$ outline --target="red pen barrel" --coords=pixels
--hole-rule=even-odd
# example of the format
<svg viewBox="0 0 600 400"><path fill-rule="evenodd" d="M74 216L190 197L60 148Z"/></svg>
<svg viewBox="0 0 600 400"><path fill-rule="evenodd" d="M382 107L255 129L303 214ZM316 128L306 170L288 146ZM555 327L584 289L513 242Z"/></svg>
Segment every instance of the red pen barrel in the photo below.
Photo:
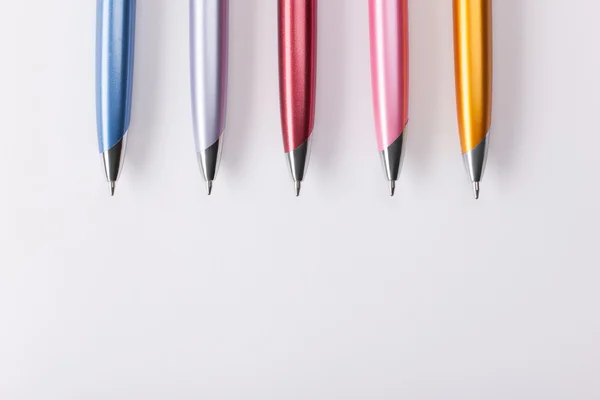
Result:
<svg viewBox="0 0 600 400"><path fill-rule="evenodd" d="M312 133L314 122L316 82L316 56L317 0L278 0L279 69L280 91L280 108L284 149L286 153L295 150L307 141Z"/></svg>

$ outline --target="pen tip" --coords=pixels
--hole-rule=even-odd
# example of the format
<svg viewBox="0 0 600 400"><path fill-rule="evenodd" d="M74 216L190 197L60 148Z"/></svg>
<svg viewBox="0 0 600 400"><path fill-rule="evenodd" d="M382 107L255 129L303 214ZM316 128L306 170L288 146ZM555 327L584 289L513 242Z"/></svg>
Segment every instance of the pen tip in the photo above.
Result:
<svg viewBox="0 0 600 400"><path fill-rule="evenodd" d="M206 185L207 195L211 195L212 191L212 188L213 184L212 186L213 181L206 181Z"/></svg>
<svg viewBox="0 0 600 400"><path fill-rule="evenodd" d="M111 197L114 196L116 184L116 182L112 181L110 183L109 181L109 185Z"/></svg>
<svg viewBox="0 0 600 400"><path fill-rule="evenodd" d="M390 196L394 196L395 192L396 184L396 182L392 180L393 181L389 181L389 184Z"/></svg>
<svg viewBox="0 0 600 400"><path fill-rule="evenodd" d="M475 199L479 199L479 190L480 192L479 182L473 182L473 187L474 195Z"/></svg>
<svg viewBox="0 0 600 400"><path fill-rule="evenodd" d="M295 181L295 186L296 196L297 198L300 194L301 186L301 181Z"/></svg>

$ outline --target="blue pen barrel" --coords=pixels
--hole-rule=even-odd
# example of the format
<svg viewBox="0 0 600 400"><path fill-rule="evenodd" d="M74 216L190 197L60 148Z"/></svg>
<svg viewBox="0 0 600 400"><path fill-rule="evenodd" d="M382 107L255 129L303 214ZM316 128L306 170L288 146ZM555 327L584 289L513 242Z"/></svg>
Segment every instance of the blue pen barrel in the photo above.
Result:
<svg viewBox="0 0 600 400"><path fill-rule="evenodd" d="M96 103L99 152L104 153L122 140L127 132L130 123L133 80L135 23L135 0L97 0L96 72Z"/></svg>

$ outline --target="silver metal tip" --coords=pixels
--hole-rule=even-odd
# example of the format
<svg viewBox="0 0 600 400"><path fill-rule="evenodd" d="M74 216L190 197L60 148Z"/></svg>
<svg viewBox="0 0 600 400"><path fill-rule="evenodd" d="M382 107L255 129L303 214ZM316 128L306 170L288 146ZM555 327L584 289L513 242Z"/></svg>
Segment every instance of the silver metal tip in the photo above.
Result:
<svg viewBox="0 0 600 400"><path fill-rule="evenodd" d="M396 185L396 181L392 181L394 180L390 181L389 182L390 196L394 196L395 192Z"/></svg>
<svg viewBox="0 0 600 400"><path fill-rule="evenodd" d="M116 184L116 182L112 181L110 183L109 181L109 185L111 197L114 196Z"/></svg>
<svg viewBox="0 0 600 400"><path fill-rule="evenodd" d="M475 199L479 199L479 190L480 192L479 182L473 182L473 187L474 195Z"/></svg>
<svg viewBox="0 0 600 400"><path fill-rule="evenodd" d="M301 188L301 181L295 181L295 186L296 196L297 198L300 194Z"/></svg>
<svg viewBox="0 0 600 400"><path fill-rule="evenodd" d="M206 185L207 195L211 195L212 191L212 188L213 184L212 186L213 181L206 181Z"/></svg>

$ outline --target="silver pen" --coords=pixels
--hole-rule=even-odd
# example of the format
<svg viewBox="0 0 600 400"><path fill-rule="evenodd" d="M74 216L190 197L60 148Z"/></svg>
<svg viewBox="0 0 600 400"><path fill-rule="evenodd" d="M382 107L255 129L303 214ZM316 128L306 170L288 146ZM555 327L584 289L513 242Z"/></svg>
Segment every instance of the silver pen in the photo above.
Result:
<svg viewBox="0 0 600 400"><path fill-rule="evenodd" d="M228 0L190 0L190 55L192 107L193 127L197 158L206 183L207 193L211 195L213 182L216 178L221 156L223 142L222 138L225 127L226 112L228 54Z"/></svg>

